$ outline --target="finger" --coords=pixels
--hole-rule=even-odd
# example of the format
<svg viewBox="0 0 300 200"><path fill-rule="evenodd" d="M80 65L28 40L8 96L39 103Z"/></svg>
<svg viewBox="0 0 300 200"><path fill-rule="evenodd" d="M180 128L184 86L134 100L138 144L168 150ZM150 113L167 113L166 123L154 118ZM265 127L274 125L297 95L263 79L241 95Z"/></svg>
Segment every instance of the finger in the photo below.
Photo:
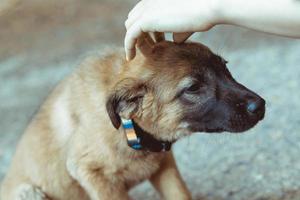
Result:
<svg viewBox="0 0 300 200"><path fill-rule="evenodd" d="M173 41L176 43L182 43L186 41L193 33L194 32L186 32L182 33L173 33Z"/></svg>
<svg viewBox="0 0 300 200"><path fill-rule="evenodd" d="M127 30L135 23L141 19L142 18L143 10L139 11L141 12L136 13L130 17L125 21L125 26Z"/></svg>
<svg viewBox="0 0 300 200"><path fill-rule="evenodd" d="M135 47L136 41L137 43L137 39L142 33L142 31L139 23L135 24L127 30L124 42L124 46L126 55L126 59L129 61L133 59L134 58L136 53Z"/></svg>
<svg viewBox="0 0 300 200"><path fill-rule="evenodd" d="M138 2L131 10L128 15L128 18L132 16L133 14L134 16L134 13L142 7L144 6L145 2L142 0Z"/></svg>
<svg viewBox="0 0 300 200"><path fill-rule="evenodd" d="M143 6L140 4L142 6L140 6L133 11L135 12L132 12L125 22L125 26L127 30L137 21L141 19L142 15L143 14L145 10L145 6Z"/></svg>

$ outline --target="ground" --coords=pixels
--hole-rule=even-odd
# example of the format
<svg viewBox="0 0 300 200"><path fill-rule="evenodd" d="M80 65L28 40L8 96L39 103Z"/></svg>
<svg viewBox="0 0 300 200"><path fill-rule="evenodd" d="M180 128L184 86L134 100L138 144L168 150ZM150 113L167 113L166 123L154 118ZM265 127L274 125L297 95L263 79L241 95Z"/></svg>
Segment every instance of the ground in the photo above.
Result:
<svg viewBox="0 0 300 200"><path fill-rule="evenodd" d="M244 134L208 134L200 133L184 139L175 144L174 150L179 168L183 177L196 200L300 200L300 95L299 91L300 81L300 40L282 38L231 26L219 26L208 32L197 35L192 39L202 42L229 61L228 66L236 79L259 94L266 99L266 118L254 128ZM0 17L0 163L0 181L8 167L17 142L22 133L32 116L57 82L72 71L79 61L92 51L100 51L106 46L122 46L125 29L123 24L129 10L137 1L123 0L67 0L61 1L57 0L47 1L29 0L23 1L14 9ZM149 183L144 183L131 192L132 197L137 200L150 200L159 198Z"/></svg>

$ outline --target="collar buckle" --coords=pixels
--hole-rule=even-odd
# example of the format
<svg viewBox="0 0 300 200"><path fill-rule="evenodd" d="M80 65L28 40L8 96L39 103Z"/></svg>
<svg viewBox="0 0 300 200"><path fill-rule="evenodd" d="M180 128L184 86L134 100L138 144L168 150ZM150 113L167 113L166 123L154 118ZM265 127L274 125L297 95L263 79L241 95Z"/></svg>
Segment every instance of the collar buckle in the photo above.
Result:
<svg viewBox="0 0 300 200"><path fill-rule="evenodd" d="M154 138L152 135L145 131L137 124L132 120L130 118L129 120L125 119L121 119L125 134L127 139L127 143L129 147L133 148L135 150L142 150L150 152L165 152L170 150L172 145L172 142L165 141L161 141Z"/></svg>

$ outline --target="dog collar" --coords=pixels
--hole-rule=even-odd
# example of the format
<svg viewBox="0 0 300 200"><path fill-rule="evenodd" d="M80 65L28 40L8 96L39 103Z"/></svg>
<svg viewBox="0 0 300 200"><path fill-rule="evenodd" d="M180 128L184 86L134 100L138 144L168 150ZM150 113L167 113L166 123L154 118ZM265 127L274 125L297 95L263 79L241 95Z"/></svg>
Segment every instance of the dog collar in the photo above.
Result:
<svg viewBox="0 0 300 200"><path fill-rule="evenodd" d="M137 124L132 120L121 119L124 130L127 140L127 142L128 146L136 150L142 150L150 152L162 152L171 150L172 142L162 141L155 139L152 135L145 131Z"/></svg>

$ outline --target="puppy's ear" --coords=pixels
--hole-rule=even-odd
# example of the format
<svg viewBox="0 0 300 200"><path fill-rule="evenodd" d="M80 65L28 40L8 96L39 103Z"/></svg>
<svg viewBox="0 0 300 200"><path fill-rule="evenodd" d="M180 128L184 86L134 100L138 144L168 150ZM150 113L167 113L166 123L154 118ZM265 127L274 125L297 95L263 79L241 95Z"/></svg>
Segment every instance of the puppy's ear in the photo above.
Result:
<svg viewBox="0 0 300 200"><path fill-rule="evenodd" d="M140 107L141 107L142 99L143 97L146 93L147 92L145 84L141 83L141 82L134 79L125 79L120 82L116 84L116 85L109 96L106 102L106 108L109 116L114 127L117 129L120 127L121 123L121 117L126 119L130 119L131 118L138 112Z"/></svg>
<svg viewBox="0 0 300 200"><path fill-rule="evenodd" d="M154 32L154 36L155 40L157 43L160 42L165 41L165 36L163 32Z"/></svg>
<svg viewBox="0 0 300 200"><path fill-rule="evenodd" d="M138 48L145 57L147 57L151 56L152 52L153 52L153 48L155 43L148 33L142 33L142 35L138 38L137 42L137 46Z"/></svg>
<svg viewBox="0 0 300 200"><path fill-rule="evenodd" d="M155 42L152 38L149 33L142 33L142 35L138 38L137 42L137 46L138 48L145 57L149 58L153 58L155 53L156 56L160 52L161 48L160 48L154 43L158 43L166 40L165 39L164 33L158 32L154 32L154 36Z"/></svg>

